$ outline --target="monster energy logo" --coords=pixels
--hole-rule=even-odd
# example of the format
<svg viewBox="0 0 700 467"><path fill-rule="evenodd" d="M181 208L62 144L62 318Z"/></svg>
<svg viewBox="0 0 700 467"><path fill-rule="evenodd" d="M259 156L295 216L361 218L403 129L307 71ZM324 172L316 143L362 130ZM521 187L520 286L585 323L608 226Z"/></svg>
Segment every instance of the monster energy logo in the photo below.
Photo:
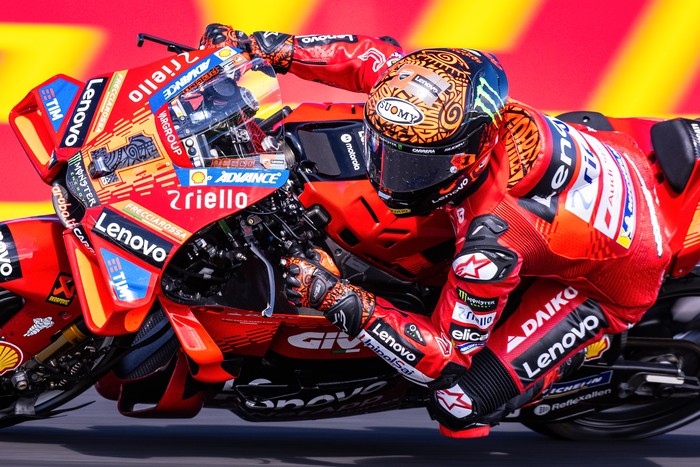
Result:
<svg viewBox="0 0 700 467"><path fill-rule="evenodd" d="M474 106L475 110L480 110L486 113L494 121L499 110L504 104L498 92L490 86L486 79L480 76L476 91L476 100Z"/></svg>

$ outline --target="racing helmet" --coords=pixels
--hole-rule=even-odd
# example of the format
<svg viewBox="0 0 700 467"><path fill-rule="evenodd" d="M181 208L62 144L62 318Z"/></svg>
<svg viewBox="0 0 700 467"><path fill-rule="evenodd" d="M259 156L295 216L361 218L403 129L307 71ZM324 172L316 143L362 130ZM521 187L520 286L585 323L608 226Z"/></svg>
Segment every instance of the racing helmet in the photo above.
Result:
<svg viewBox="0 0 700 467"><path fill-rule="evenodd" d="M427 214L450 201L459 201L469 193L469 189L485 170L491 151L498 140L498 127L507 96L508 89L506 76L499 62L493 55L466 49L423 49L405 56L391 66L370 92L364 111L365 143L365 162L369 178L380 197L396 216L402 217Z"/></svg>

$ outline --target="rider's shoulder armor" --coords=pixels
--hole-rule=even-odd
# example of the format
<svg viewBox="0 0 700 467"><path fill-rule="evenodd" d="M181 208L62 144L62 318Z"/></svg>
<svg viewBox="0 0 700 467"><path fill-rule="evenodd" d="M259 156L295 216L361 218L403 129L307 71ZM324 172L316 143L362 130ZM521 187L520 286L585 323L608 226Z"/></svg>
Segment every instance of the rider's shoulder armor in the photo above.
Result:
<svg viewBox="0 0 700 467"><path fill-rule="evenodd" d="M545 149L544 124L542 115L537 111L517 101L509 100L504 110L499 137L504 148L508 161L509 168L508 189L512 189L518 186L517 191L521 191L523 185L531 185L532 179L537 178L537 169L541 166Z"/></svg>

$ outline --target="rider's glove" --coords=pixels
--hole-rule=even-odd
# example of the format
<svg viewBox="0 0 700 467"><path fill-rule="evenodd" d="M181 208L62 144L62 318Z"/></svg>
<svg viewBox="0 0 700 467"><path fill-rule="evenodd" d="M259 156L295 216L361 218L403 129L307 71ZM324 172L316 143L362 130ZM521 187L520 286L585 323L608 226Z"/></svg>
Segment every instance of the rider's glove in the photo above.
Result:
<svg viewBox="0 0 700 467"><path fill-rule="evenodd" d="M200 49L209 48L218 48L229 46L240 49L249 54L252 58L259 57L268 61L273 67L277 73L286 73L291 65L293 50L293 36L287 34L262 31L248 35L244 32L236 30L230 26L214 23L207 26L200 40Z"/></svg>
<svg viewBox="0 0 700 467"><path fill-rule="evenodd" d="M245 32L236 30L229 26L217 23L208 24L200 40L200 49L209 48L218 48L226 46L234 47L251 53L251 40Z"/></svg>
<svg viewBox="0 0 700 467"><path fill-rule="evenodd" d="M282 259L286 270L286 293L289 300L295 305L316 309L322 312L328 320L352 337L356 337L373 312L375 304L375 296L368 292L341 279L337 269L331 258L325 251L315 249L306 254L308 258L294 257Z"/></svg>

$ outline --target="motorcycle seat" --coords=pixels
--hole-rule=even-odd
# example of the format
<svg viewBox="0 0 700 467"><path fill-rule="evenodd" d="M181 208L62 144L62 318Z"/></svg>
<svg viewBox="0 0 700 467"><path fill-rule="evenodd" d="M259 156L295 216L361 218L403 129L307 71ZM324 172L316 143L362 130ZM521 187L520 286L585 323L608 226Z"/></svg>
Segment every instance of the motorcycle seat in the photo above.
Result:
<svg viewBox="0 0 700 467"><path fill-rule="evenodd" d="M690 178L697 161L700 157L700 121L683 118L677 118L656 123L651 128L651 135L652 145L660 168L670 187L677 193L683 192Z"/></svg>

